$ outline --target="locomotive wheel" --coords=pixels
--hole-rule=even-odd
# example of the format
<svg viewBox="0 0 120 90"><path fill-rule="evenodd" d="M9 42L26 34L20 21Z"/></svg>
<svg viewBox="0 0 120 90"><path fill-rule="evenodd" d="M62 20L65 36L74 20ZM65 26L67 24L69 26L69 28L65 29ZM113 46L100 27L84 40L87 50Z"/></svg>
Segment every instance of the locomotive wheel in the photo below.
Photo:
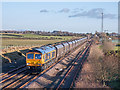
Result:
<svg viewBox="0 0 120 90"><path fill-rule="evenodd" d="M47 64L47 69L50 65L50 60Z"/></svg>
<svg viewBox="0 0 120 90"><path fill-rule="evenodd" d="M54 62L54 60L52 60L52 65Z"/></svg>
<svg viewBox="0 0 120 90"><path fill-rule="evenodd" d="M42 70L45 70L46 69L46 65L45 63L43 67L42 65Z"/></svg>
<svg viewBox="0 0 120 90"><path fill-rule="evenodd" d="M44 68L45 69L47 69L47 65L45 63Z"/></svg>
<svg viewBox="0 0 120 90"><path fill-rule="evenodd" d="M58 59L59 58L55 59L52 61L55 63Z"/></svg>
<svg viewBox="0 0 120 90"><path fill-rule="evenodd" d="M50 65L50 60L46 65L47 69Z"/></svg>
<svg viewBox="0 0 120 90"><path fill-rule="evenodd" d="M52 64L52 59L49 63L49 66L53 65Z"/></svg>

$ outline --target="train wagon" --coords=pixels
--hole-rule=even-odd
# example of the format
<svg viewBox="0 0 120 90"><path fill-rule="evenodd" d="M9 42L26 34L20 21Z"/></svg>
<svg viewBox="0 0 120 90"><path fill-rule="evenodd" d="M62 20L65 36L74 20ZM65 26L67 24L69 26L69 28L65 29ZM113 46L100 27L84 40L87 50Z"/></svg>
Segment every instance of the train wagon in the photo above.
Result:
<svg viewBox="0 0 120 90"><path fill-rule="evenodd" d="M56 51L56 55L57 59L56 57L57 60L65 54L64 47L62 44L58 44L60 45L55 45Z"/></svg>
<svg viewBox="0 0 120 90"><path fill-rule="evenodd" d="M64 47L64 54L67 54L69 51L69 44L67 42L63 42L65 43L62 43Z"/></svg>
<svg viewBox="0 0 120 90"><path fill-rule="evenodd" d="M76 45L75 46L75 41L72 41L72 43L73 49L74 49Z"/></svg>
<svg viewBox="0 0 120 90"><path fill-rule="evenodd" d="M69 46L69 51L71 51L73 49L72 42L68 42Z"/></svg>

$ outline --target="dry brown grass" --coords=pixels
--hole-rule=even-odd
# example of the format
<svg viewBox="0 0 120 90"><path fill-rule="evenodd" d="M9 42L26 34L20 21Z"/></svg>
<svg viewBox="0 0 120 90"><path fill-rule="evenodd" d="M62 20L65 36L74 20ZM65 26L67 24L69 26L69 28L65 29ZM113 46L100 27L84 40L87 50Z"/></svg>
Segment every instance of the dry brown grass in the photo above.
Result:
<svg viewBox="0 0 120 90"><path fill-rule="evenodd" d="M118 65L118 58L114 56L106 56L108 57L104 57L103 71L104 77L104 81L110 81L118 79L118 70L119 72Z"/></svg>
<svg viewBox="0 0 120 90"><path fill-rule="evenodd" d="M90 63L92 67L91 67L94 72L93 75L94 80L97 81L99 80L97 79L102 79L102 75L101 77L102 73L102 67L103 63L102 65L103 60L102 62L103 54L102 49L101 51L98 47L98 45L93 45L91 49L91 51L88 58L88 62Z"/></svg>
<svg viewBox="0 0 120 90"><path fill-rule="evenodd" d="M106 81L118 80L118 70L119 72L118 65L118 58L114 56L104 56L103 49L101 49L100 50L99 45L94 45L96 44L92 45L91 50L90 48L90 53L87 59L87 61L84 65L82 69L82 70L79 75L80 75L75 84L76 88L100 88L107 87L106 85ZM110 44L108 42L105 47ZM111 46L107 48L108 50Z"/></svg>
<svg viewBox="0 0 120 90"><path fill-rule="evenodd" d="M90 49L90 53L87 59L87 60L83 66L82 70L79 75L80 75L76 81L75 84L75 88L103 88L103 87L100 83L96 82L96 78L98 75L98 71L100 70L101 64L99 63L98 62L99 59L103 57L103 53L101 49L100 51L97 45L92 45L92 48Z"/></svg>
<svg viewBox="0 0 120 90"><path fill-rule="evenodd" d="M108 42L104 41L103 44L103 48L102 48L104 52L108 51L109 50L114 50L114 46L115 47L112 42Z"/></svg>
<svg viewBox="0 0 120 90"><path fill-rule="evenodd" d="M98 81L104 83L104 81L112 80L116 78L117 78L118 72L118 58L114 56L107 56L107 57L103 55L102 49L99 49L97 45L96 47L94 44L94 47L90 50L92 51L88 59L89 59L89 61L91 64L94 71L95 81ZM103 47L104 47L103 50L104 52L104 49L107 50L111 49L113 46L110 44L112 43L106 42Z"/></svg>

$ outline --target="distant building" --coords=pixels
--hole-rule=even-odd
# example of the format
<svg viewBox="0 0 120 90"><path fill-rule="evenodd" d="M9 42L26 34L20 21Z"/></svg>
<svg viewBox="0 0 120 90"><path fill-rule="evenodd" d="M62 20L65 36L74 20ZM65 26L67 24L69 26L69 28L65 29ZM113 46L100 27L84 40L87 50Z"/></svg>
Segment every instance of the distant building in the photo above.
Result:
<svg viewBox="0 0 120 90"><path fill-rule="evenodd" d="M110 36L118 36L120 34L116 33L111 33Z"/></svg>

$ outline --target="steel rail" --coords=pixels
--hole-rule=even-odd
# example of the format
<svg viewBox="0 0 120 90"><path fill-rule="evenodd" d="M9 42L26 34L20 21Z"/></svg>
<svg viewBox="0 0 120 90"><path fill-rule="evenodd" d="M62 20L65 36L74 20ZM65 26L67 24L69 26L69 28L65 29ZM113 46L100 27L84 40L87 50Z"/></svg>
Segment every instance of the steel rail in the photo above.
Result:
<svg viewBox="0 0 120 90"><path fill-rule="evenodd" d="M58 90L65 80L68 75L75 66L73 66L69 69L68 70L64 77L60 83L57 87L56 90ZM82 53L79 57L74 63L78 61L82 56L83 55L84 55L87 50L89 47L89 45Z"/></svg>
<svg viewBox="0 0 120 90"><path fill-rule="evenodd" d="M23 70L17 73L12 75L12 76L6 78L1 81L0 80L0 84L10 79L11 79L11 78L16 76L22 72L26 71L25 70L24 68Z"/></svg>
<svg viewBox="0 0 120 90"><path fill-rule="evenodd" d="M82 64L83 65L84 62L86 57L88 57L86 55L88 55L88 51L89 52L88 50L86 54L85 56L82 61L79 66L73 78L73 80L70 86L71 89L73 86L73 84L75 80L78 73L78 71L79 71L81 66ZM91 45L92 44L90 44L89 49Z"/></svg>
<svg viewBox="0 0 120 90"><path fill-rule="evenodd" d="M7 75L20 69L26 66L27 65L23 65L10 71L6 73L1 75L0 77L3 77Z"/></svg>
<svg viewBox="0 0 120 90"><path fill-rule="evenodd" d="M20 79L16 81L9 85L4 86L2 89L7 88L9 88L17 83L22 80L28 77L30 75L28 74L26 75Z"/></svg>

